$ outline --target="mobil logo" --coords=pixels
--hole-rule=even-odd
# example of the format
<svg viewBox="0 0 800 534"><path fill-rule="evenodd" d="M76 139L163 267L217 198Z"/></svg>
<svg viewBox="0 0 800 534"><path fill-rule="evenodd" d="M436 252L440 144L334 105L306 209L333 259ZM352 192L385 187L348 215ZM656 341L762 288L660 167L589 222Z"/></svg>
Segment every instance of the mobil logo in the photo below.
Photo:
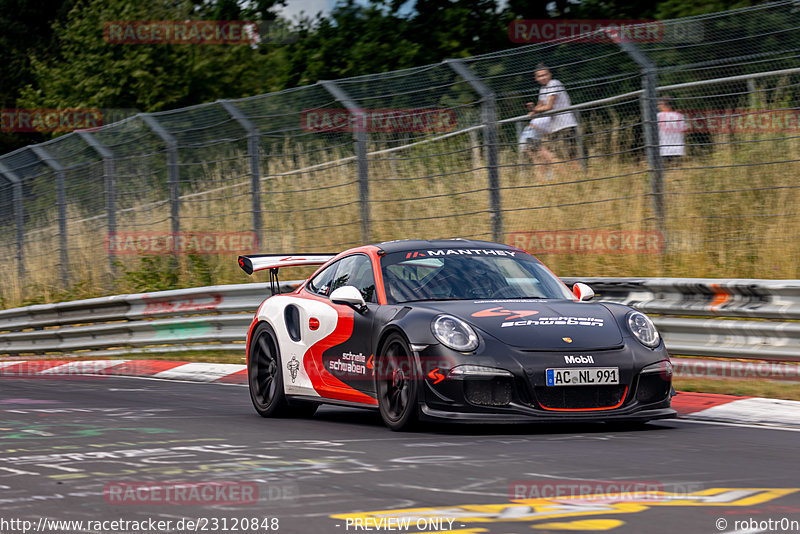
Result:
<svg viewBox="0 0 800 534"><path fill-rule="evenodd" d="M591 363L591 364L595 363L592 355L564 355L565 363L570 364L587 364Z"/></svg>

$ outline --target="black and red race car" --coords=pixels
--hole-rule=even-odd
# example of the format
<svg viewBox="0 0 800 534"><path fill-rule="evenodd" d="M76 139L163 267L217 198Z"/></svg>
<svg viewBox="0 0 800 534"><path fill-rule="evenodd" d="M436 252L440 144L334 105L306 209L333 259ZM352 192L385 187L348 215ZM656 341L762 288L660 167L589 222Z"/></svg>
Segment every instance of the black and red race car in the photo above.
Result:
<svg viewBox="0 0 800 534"><path fill-rule="evenodd" d="M536 258L513 246L473 240L395 241L359 247L337 254L256 255L239 257L239 264L248 274L269 268L275 283L280 266L323 265L290 294L274 294L261 304L250 327L247 346L249 386L254 407L261 416L310 415L322 403L377 408L386 424L393 430L407 429L420 419L469 422L614 421L638 422L675 416L670 406L672 369L667 351L653 323L643 313L619 304L586 302L595 295L585 284L576 284L572 291Z"/></svg>

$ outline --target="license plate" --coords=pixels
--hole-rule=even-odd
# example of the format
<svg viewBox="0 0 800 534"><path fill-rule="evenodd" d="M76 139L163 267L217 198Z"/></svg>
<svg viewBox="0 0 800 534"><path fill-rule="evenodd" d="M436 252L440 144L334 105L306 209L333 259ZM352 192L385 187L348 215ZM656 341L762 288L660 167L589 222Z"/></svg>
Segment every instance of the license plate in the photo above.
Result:
<svg viewBox="0 0 800 534"><path fill-rule="evenodd" d="M617 367L595 368L554 368L546 369L546 386L602 385L619 385L619 370Z"/></svg>

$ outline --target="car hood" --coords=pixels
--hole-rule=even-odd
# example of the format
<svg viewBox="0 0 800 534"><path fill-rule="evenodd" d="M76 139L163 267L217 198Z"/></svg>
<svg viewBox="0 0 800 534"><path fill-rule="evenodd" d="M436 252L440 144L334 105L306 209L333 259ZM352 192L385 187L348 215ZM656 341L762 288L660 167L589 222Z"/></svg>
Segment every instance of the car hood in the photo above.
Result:
<svg viewBox="0 0 800 534"><path fill-rule="evenodd" d="M496 338L507 345L524 350L557 350L561 351L609 349L621 346L623 341L618 323L610 311L603 304L562 300L531 300L440 301L433 301L413 304L437 311L454 315Z"/></svg>

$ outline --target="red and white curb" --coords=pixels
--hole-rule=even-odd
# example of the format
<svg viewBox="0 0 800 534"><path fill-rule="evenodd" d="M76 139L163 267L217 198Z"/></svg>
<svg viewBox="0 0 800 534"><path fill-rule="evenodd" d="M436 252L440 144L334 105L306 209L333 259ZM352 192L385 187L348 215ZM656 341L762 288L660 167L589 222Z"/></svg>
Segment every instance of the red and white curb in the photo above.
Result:
<svg viewBox="0 0 800 534"><path fill-rule="evenodd" d="M762 424L782 426L800 426L800 402L788 400L698 393L680 392L672 400L672 405L678 412L680 417L688 419L707 420L745 424Z"/></svg>
<svg viewBox="0 0 800 534"><path fill-rule="evenodd" d="M100 360L62 361L36 360L34 361L0 361L0 378L38 377L43 378L62 376L127 376L214 383L230 383L247 384L246 365L186 362L155 360Z"/></svg>
<svg viewBox="0 0 800 534"><path fill-rule="evenodd" d="M195 363L155 360L109 360L59 361L36 360L32 361L0 361L0 378L55 378L61 376L83 376L87 377L116 376L127 376L212 383L247 384L246 365L210 363ZM786 400L685 392L679 392L671 402L681 418L696 420L719 421L731 423L760 424L787 426L800 426L800 402Z"/></svg>

